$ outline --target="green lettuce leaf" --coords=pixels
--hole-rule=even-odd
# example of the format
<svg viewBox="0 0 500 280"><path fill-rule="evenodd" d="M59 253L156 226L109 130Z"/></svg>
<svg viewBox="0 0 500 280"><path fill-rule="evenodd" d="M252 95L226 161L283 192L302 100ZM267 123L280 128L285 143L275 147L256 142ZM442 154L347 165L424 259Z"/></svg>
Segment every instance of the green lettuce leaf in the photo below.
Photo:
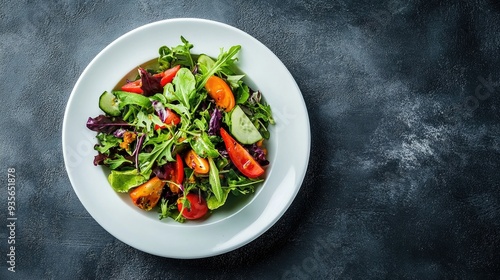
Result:
<svg viewBox="0 0 500 280"><path fill-rule="evenodd" d="M175 88L174 94L177 100L189 110L190 110L191 106L191 101L192 97L196 94L195 85L196 85L196 81L194 76L189 69L185 68L181 68L177 73L173 81L172 82Z"/></svg>
<svg viewBox="0 0 500 280"><path fill-rule="evenodd" d="M152 107L151 102L148 98L140 94L126 92L124 91L113 91L113 93L119 100L120 101L119 106L120 110L124 108L125 106L130 105L137 105L147 109Z"/></svg>
<svg viewBox="0 0 500 280"><path fill-rule="evenodd" d="M219 200L214 196L210 196L207 200L207 207L211 210L217 209L218 208L224 205L227 199L230 192L230 189L222 189L222 196L221 200Z"/></svg>
<svg viewBox="0 0 500 280"><path fill-rule="evenodd" d="M144 176L135 169L131 170L123 171L112 170L108 177L108 180L112 188L117 192L128 192L132 188L138 186L147 181L147 177Z"/></svg>

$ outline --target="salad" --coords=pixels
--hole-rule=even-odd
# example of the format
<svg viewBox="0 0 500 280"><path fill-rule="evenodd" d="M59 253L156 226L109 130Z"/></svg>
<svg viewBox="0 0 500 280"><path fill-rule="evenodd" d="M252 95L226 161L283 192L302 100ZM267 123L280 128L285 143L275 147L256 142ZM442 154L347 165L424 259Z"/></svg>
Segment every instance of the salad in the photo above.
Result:
<svg viewBox="0 0 500 280"><path fill-rule="evenodd" d="M104 113L88 119L87 128L95 131L98 142L94 147L97 152L93 162L95 166L102 165L109 169L108 181L115 192L127 193L135 206L147 211L157 209L160 220L168 217L180 222L202 218L225 204L229 196L238 196L252 194L258 185L264 181L265 169L269 164L265 142L270 136L268 126L274 124L270 106L263 100L261 92L250 88L244 81L235 64L240 46L233 46L226 51L222 49L216 59L204 54L196 55L191 53L193 45L181 35L181 44L175 47L159 47L159 57L147 66L138 67L138 73L135 78L122 81L111 91L104 91L99 98L99 107Z"/></svg>

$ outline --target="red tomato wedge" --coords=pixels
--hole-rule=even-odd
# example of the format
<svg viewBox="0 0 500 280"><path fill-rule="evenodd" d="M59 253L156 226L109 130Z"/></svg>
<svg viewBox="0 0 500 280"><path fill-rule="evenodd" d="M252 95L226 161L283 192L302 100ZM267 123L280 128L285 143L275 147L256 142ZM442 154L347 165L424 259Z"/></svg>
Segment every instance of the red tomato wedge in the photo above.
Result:
<svg viewBox="0 0 500 280"><path fill-rule="evenodd" d="M133 189L129 194L134 204L140 208L146 210L150 210L155 207L159 200L165 183L157 177L153 177L153 178L141 185Z"/></svg>
<svg viewBox="0 0 500 280"><path fill-rule="evenodd" d="M132 82L130 82L126 84L121 87L122 90L128 92L142 94L143 92L143 90L141 88L142 84L140 79L137 80Z"/></svg>
<svg viewBox="0 0 500 280"><path fill-rule="evenodd" d="M214 99L216 104L219 108L223 109L227 112L231 111L235 105L235 99L233 94L229 86L224 80L219 77L215 76L211 76L207 81L205 85L205 88L210 96Z"/></svg>
<svg viewBox="0 0 500 280"><path fill-rule="evenodd" d="M178 200L178 204L177 204L179 212L187 219L193 220L196 219L202 218L208 211L208 207L206 202L204 198L198 195L193 193L188 193L190 194L187 194L186 198L189 202L189 208L187 205L183 207L182 199L180 197Z"/></svg>
<svg viewBox="0 0 500 280"><path fill-rule="evenodd" d="M175 193L179 193L180 190L178 185L182 184L182 183L184 179L184 164L182 159L180 155L176 153L176 158L175 167L172 171L170 175L170 179L168 179L174 182L175 183L169 183L169 187L172 192Z"/></svg>
<svg viewBox="0 0 500 280"><path fill-rule="evenodd" d="M161 76L160 85L163 87L167 84L171 82L173 80L177 73L180 68L180 65L177 65L173 67L164 71Z"/></svg>
<svg viewBox="0 0 500 280"><path fill-rule="evenodd" d="M223 140L228 153L231 160L236 167L241 173L249 178L257 178L263 175L265 171L255 159L250 155L248 151L231 136L221 127L220 133Z"/></svg>
<svg viewBox="0 0 500 280"><path fill-rule="evenodd" d="M178 154L176 154L176 173L174 181L178 184L180 184L183 182L184 178L184 166L183 161L180 155Z"/></svg>

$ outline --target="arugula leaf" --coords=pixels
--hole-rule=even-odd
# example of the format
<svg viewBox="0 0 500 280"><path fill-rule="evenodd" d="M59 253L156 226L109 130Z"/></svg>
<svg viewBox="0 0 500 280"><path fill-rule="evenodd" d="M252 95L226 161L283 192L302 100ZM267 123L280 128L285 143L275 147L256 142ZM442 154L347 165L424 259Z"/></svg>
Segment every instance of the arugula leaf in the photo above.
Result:
<svg viewBox="0 0 500 280"><path fill-rule="evenodd" d="M211 140L206 132L202 131L199 135L192 136L189 140L189 142L194 151L201 157L205 158L210 157L216 158L220 155L218 151L215 147Z"/></svg>
<svg viewBox="0 0 500 280"><path fill-rule="evenodd" d="M218 208L225 204L229 194L231 192L235 195L246 195L255 192L255 185L263 182L265 179L250 179L239 175L232 169L225 173L228 178L227 182L228 186L221 187L221 198L217 197L217 193L213 190L214 196L208 197L207 201L207 205L210 210L213 210ZM212 170L212 165L210 165L210 170ZM217 178L219 173L217 172ZM208 175L211 176L211 173Z"/></svg>
<svg viewBox="0 0 500 280"><path fill-rule="evenodd" d="M123 156L118 154L118 155L114 156L116 157L112 159L111 158L107 158L104 160L104 164L108 165L110 169L114 170L121 166L122 164L127 163L131 163L133 162L127 159Z"/></svg>
<svg viewBox="0 0 500 280"><path fill-rule="evenodd" d="M153 114L147 114L143 112L145 111L139 111L136 117L136 121L134 125L139 128L144 128L150 135L153 131L153 125L155 124L161 126L163 125L163 123L157 115Z"/></svg>
<svg viewBox="0 0 500 280"><path fill-rule="evenodd" d="M265 121L267 121L271 124L274 125L275 123L274 119L272 116L271 108L270 105L265 105L261 103L258 103L258 111L256 111L262 115L259 115L259 117Z"/></svg>
<svg viewBox="0 0 500 280"><path fill-rule="evenodd" d="M230 189L235 193L246 194L253 193L255 190L255 185L264 181L264 179L252 179L242 176L238 175L233 169L230 169L226 175L227 177L227 182L229 189Z"/></svg>
<svg viewBox="0 0 500 280"><path fill-rule="evenodd" d="M218 202L223 202L223 194L219 176L219 171L213 159L214 158L209 157L208 159L210 168L209 173L209 181L211 188L211 189L215 196Z"/></svg>
<svg viewBox="0 0 500 280"><path fill-rule="evenodd" d="M240 44L235 46L233 46L226 52L224 52L221 48L221 52L219 55L217 60L207 72L202 74L202 76L196 87L196 91L200 91L205 85L210 76L214 75L214 74L225 66L233 64L235 59L233 57L238 53L241 48Z"/></svg>
<svg viewBox="0 0 500 280"><path fill-rule="evenodd" d="M240 86L239 86L235 92L235 97L237 105L238 104L244 104L248 99L250 95L249 89L247 85L243 84Z"/></svg>
<svg viewBox="0 0 500 280"><path fill-rule="evenodd" d="M95 137L99 140L99 144L94 147L95 150L100 152L100 153L109 155L109 150L114 147L118 147L122 141L122 139L109 134L101 133L100 133Z"/></svg>
<svg viewBox="0 0 500 280"><path fill-rule="evenodd" d="M174 203L169 203L169 201L163 198L162 199L160 205L160 209L159 220L170 217L171 218L176 219L179 215L178 206ZM181 223L185 221L185 218L181 216L177 221Z"/></svg>
<svg viewBox="0 0 500 280"><path fill-rule="evenodd" d="M194 121L194 125L201 131L206 131L208 129L208 125L205 119L204 118L202 119L195 119Z"/></svg>
<svg viewBox="0 0 500 280"><path fill-rule="evenodd" d="M172 49L166 46L159 47L159 53L158 62L160 70L164 71L170 68L174 65L178 64L186 66L192 68L194 65L190 50L193 48L193 45L182 36L180 37L183 45L179 45L173 48Z"/></svg>
<svg viewBox="0 0 500 280"><path fill-rule="evenodd" d="M233 89L239 88L242 83L242 81L241 79L246 75L228 75L226 79L226 80Z"/></svg>
<svg viewBox="0 0 500 280"><path fill-rule="evenodd" d="M219 170L223 170L225 168L230 164L230 162L229 158L227 158L223 156L222 156L218 158L217 157L217 161L216 163Z"/></svg>
<svg viewBox="0 0 500 280"><path fill-rule="evenodd" d="M128 121L126 122L134 123L136 119L138 112L142 110L142 107L135 105L130 105L126 107L122 113L123 115L123 120Z"/></svg>
<svg viewBox="0 0 500 280"><path fill-rule="evenodd" d="M229 128L231 125L231 114L227 112L223 112L223 120L222 118L223 123L225 123Z"/></svg>
<svg viewBox="0 0 500 280"><path fill-rule="evenodd" d="M171 63L174 58L174 55L172 51L169 47L165 46L163 46L159 48L159 53L158 62L160 70L165 70L170 68Z"/></svg>
<svg viewBox="0 0 500 280"><path fill-rule="evenodd" d="M174 62L175 64L179 64L192 68L194 65L190 50L193 48L193 45L182 36L180 37L183 45L179 45L172 50L175 55L175 59Z"/></svg>
<svg viewBox="0 0 500 280"><path fill-rule="evenodd" d="M162 165L169 161L175 161L171 153L174 142L174 139L171 134L167 134L161 133L158 137L149 139L145 141L144 146L153 145L153 148L151 152L145 152L139 153L138 160L139 158L139 169L142 174L150 173L155 163L158 162L158 165Z"/></svg>
<svg viewBox="0 0 500 280"><path fill-rule="evenodd" d="M135 126L145 128L148 133L151 129L152 120L147 116L150 116L146 114L142 111L139 111L137 115L137 119L135 123Z"/></svg>

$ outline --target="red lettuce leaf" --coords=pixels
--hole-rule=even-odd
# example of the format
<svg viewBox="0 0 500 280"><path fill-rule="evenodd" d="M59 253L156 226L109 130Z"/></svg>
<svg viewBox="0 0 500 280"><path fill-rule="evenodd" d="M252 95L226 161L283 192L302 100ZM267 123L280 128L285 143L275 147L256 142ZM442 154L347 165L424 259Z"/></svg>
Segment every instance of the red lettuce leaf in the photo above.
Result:
<svg viewBox="0 0 500 280"><path fill-rule="evenodd" d="M143 95L146 96L151 96L157 93L161 93L163 92L163 88L160 83L161 79L161 77L156 77L151 74L142 68L139 68L139 71L141 79L141 84L142 82L141 88L143 91Z"/></svg>

